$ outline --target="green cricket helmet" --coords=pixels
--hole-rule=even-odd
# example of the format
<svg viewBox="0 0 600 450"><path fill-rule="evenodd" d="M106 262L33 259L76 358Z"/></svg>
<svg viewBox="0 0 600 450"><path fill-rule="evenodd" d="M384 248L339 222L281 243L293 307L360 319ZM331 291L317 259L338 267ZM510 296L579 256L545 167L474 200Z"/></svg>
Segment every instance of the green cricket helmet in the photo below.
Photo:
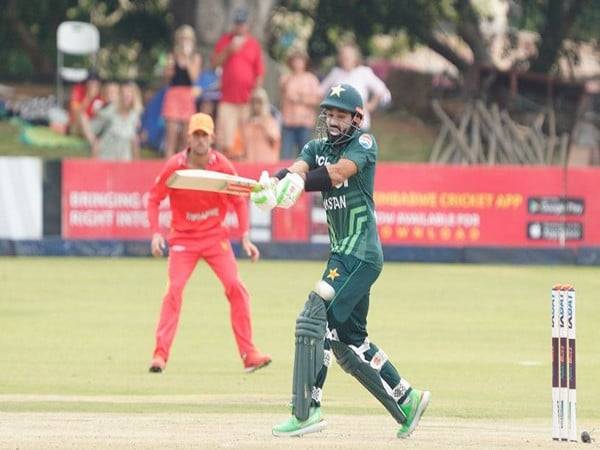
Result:
<svg viewBox="0 0 600 450"><path fill-rule="evenodd" d="M340 145L349 141L352 137L355 131L360 128L360 125L364 116L362 98L358 91L352 86L348 84L338 84L331 87L320 104L322 111L319 117L319 124L318 128L319 134L325 134L330 142L335 145ZM330 134L325 121L325 110L333 108L352 113L352 122L348 130L341 134L334 136Z"/></svg>
<svg viewBox="0 0 600 450"><path fill-rule="evenodd" d="M331 87L320 104L320 108L335 108L353 113L358 112L362 114L363 102L359 93L355 88L348 84L338 84Z"/></svg>

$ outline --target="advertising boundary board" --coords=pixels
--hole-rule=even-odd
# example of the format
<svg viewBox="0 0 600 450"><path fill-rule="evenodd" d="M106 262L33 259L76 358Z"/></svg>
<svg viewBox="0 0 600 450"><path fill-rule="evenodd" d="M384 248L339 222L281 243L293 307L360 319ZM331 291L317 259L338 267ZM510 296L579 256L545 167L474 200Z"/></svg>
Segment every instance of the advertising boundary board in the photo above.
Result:
<svg viewBox="0 0 600 450"><path fill-rule="evenodd" d="M387 261L432 262L559 264L600 265L600 194L600 168L562 168L554 166L443 166L423 164L379 163L375 181L375 199L379 232ZM44 236L41 240L6 238L0 241L0 255L36 255L149 256L149 237L145 222L145 199L153 178L162 166L163 161L149 160L127 163L103 162L81 159L53 161L52 172L44 162ZM329 253L325 206L317 192L302 196L296 207L285 210L277 208L271 215L250 207L251 236L260 247L264 258L321 259ZM279 165L235 164L241 176L256 178L265 167L271 173L288 163L282 161ZM237 236L235 214L226 216L234 244ZM94 208L102 208L100 219L115 217L115 222L107 225L91 214ZM92 224L87 228L78 228L64 222L74 216L81 225ZM168 205L163 205L161 212L167 219ZM342 206L344 193L342 188L338 194ZM96 222L103 226L99 233L95 231Z"/></svg>

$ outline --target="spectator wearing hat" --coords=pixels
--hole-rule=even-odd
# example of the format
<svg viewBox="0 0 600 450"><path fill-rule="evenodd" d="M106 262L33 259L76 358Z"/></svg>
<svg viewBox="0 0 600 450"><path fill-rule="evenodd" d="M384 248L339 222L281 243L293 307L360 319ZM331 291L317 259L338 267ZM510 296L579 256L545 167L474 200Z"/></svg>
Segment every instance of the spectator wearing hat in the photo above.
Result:
<svg viewBox="0 0 600 450"><path fill-rule="evenodd" d="M241 155L232 154L237 131L247 119L249 115L249 99L254 89L262 85L264 66L261 47L257 39L250 34L248 23L248 9L240 8L235 11L233 19L234 24L232 30L221 36L215 46L212 58L213 67L222 67L221 90L221 99L217 110L216 127L216 147L232 159L239 159Z"/></svg>
<svg viewBox="0 0 600 450"><path fill-rule="evenodd" d="M280 80L282 123L282 144L281 159L295 159L306 142L310 140L315 125L317 108L322 96L317 76L307 70L308 56L306 52L298 50L291 53L286 61L290 72L283 75Z"/></svg>
<svg viewBox="0 0 600 450"><path fill-rule="evenodd" d="M248 206L244 197L212 192L169 188L166 183L174 171L181 169L202 169L232 174L236 173L234 167L226 157L212 148L214 125L211 117L203 113L196 113L190 119L188 129L188 147L167 160L151 188L148 203L148 216L152 234L151 253L158 258L164 253L166 242L159 227L159 205L168 195L172 217L171 224L167 238L169 246L167 292L163 298L159 321L156 331L156 343L149 372L159 373L164 370L169 359L181 311L183 290L198 262L203 258L222 283L229 304L231 325L245 372L251 372L271 363L271 357L260 352L253 343L250 310L250 298L247 290L239 275L237 263L230 243L228 230L224 224L227 212L231 207L236 213L242 235L241 248L254 261L259 260L259 251L249 238ZM213 351L218 353L220 358L227 358L219 349L205 348L207 352ZM204 301L214 299L194 299ZM215 320L208 317L202 320Z"/></svg>

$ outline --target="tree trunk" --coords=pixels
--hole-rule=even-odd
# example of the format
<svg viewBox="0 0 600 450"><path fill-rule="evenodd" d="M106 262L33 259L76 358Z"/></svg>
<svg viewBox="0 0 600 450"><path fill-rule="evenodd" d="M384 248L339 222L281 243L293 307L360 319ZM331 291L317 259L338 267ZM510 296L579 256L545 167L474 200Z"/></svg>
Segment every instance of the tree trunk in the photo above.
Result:
<svg viewBox="0 0 600 450"><path fill-rule="evenodd" d="M590 0L548 0L545 13L546 21L540 35L540 43L538 49L537 56L531 61L530 68L531 72L548 74L555 64L561 50L563 41L573 26L576 18L579 14L584 6L590 5Z"/></svg>
<svg viewBox="0 0 600 450"><path fill-rule="evenodd" d="M249 20L250 30L253 35L261 42L265 42L265 37L266 25L270 17L271 12L276 0L195 0L195 26L201 48L212 48L222 34L230 30L232 23L232 16L235 9L242 7L247 8L250 14Z"/></svg>
<svg viewBox="0 0 600 450"><path fill-rule="evenodd" d="M468 97L476 96L479 90L479 68L483 65L493 64L484 38L479 28L479 19L469 0L455 0L455 8L459 16L457 24L457 33L469 47L473 54L473 61L469 61L438 36L431 27L420 25L413 28L414 33L431 49L445 58L456 67L462 76L464 93Z"/></svg>
<svg viewBox="0 0 600 450"><path fill-rule="evenodd" d="M457 32L462 39L467 43L473 53L474 65L478 66L485 65L490 65L492 62L489 52L489 44L481 32L479 26L480 20L477 13L473 8L470 0L457 0L455 4L456 11L459 13Z"/></svg>

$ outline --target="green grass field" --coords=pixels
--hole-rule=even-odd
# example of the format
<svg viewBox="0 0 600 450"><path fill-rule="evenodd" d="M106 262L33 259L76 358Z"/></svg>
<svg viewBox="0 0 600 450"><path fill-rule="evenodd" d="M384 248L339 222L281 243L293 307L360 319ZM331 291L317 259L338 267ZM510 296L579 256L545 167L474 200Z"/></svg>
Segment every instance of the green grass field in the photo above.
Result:
<svg viewBox="0 0 600 450"><path fill-rule="evenodd" d="M255 339L260 348L272 354L274 361L270 367L250 375L243 374L229 327L227 303L214 276L202 262L187 287L180 326L167 371L161 375L146 373L153 345L153 333L165 284L165 259L0 258L0 323L2 350L0 377L0 411L145 412L151 411L213 413L230 412L285 414L290 388L294 322L309 290L320 275L323 265L315 262L241 262L241 273L252 295ZM597 268L403 264L387 263L372 295L369 329L371 339L386 351L403 375L416 386L431 389L433 397L428 417L508 419L550 418L550 287L557 282L571 282L577 287L578 413L580 420L600 421L600 355L597 349L600 338L599 272ZM328 412L343 414L386 414L358 384L334 364L326 385L324 404Z"/></svg>
<svg viewBox="0 0 600 450"><path fill-rule="evenodd" d="M397 112L392 113L380 112L374 116L372 131L375 135L380 149L379 159L383 161L410 162L426 162L436 137L436 129L423 123L417 118ZM32 156L50 159L71 158L88 158L90 154L88 147L79 148L33 146L23 143L20 139L21 127L17 121L0 121L0 156ZM157 152L148 148L141 148L141 159L161 158Z"/></svg>

